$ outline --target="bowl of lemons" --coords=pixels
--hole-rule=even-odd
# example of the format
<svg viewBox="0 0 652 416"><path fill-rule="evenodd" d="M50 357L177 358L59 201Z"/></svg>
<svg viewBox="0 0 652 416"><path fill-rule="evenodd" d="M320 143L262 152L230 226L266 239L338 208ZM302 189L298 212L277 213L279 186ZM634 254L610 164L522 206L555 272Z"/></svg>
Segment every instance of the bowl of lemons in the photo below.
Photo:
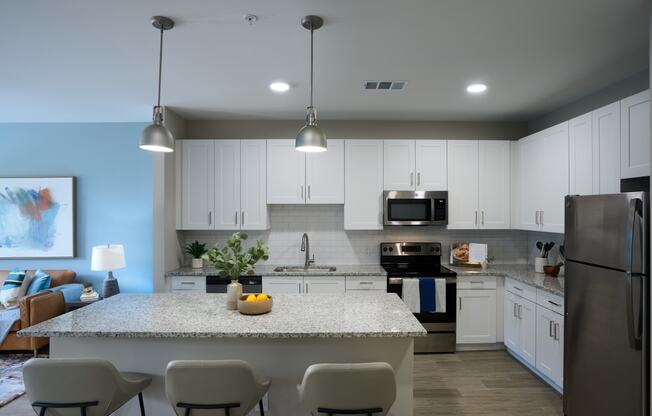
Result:
<svg viewBox="0 0 652 416"><path fill-rule="evenodd" d="M272 297L266 294L263 293L259 294L244 294L238 299L237 306L239 312L246 315L258 315L267 313L271 311L273 303Z"/></svg>

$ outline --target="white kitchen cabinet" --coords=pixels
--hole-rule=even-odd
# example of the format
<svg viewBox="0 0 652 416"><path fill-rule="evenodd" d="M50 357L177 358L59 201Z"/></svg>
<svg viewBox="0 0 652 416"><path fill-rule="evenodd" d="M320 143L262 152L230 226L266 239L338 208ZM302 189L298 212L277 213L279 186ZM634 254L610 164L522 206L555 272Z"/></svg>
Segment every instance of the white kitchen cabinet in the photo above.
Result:
<svg viewBox="0 0 652 416"><path fill-rule="evenodd" d="M563 347L564 321L563 316L537 304L537 320L536 369L559 386L563 386Z"/></svg>
<svg viewBox="0 0 652 416"><path fill-rule="evenodd" d="M345 293L345 276L304 276L303 280L304 284L303 293L309 294L322 293Z"/></svg>
<svg viewBox="0 0 652 416"><path fill-rule="evenodd" d="M416 153L415 158L416 181L415 186L415 190L426 191L438 191L447 189L447 140L416 140L415 149Z"/></svg>
<svg viewBox="0 0 652 416"><path fill-rule="evenodd" d="M344 140L330 139L328 142L328 149L326 152L312 153L306 153L306 203L311 204L344 204L344 171L345 149Z"/></svg>
<svg viewBox="0 0 652 416"><path fill-rule="evenodd" d="M385 190L411 190L415 189L415 140L383 140L384 152L384 163L383 167L384 177L384 186Z"/></svg>
<svg viewBox="0 0 652 416"><path fill-rule="evenodd" d="M346 291L358 293L365 291L377 293L387 291L387 275L380 275L378 276L346 276L345 281Z"/></svg>
<svg viewBox="0 0 652 416"><path fill-rule="evenodd" d="M170 288L172 293L206 293L206 276L196 276L193 275L189 276L171 276Z"/></svg>
<svg viewBox="0 0 652 416"><path fill-rule="evenodd" d="M448 142L448 159L449 229L504 229L510 227L510 142L497 140L460 140Z"/></svg>
<svg viewBox="0 0 652 416"><path fill-rule="evenodd" d="M241 189L240 178L241 173L240 168L240 140L214 140L214 172L215 194L213 229L222 230L236 230L240 229L240 193Z"/></svg>
<svg viewBox="0 0 652 416"><path fill-rule="evenodd" d="M496 342L496 289L482 289L478 290L457 290L457 306L458 310L457 319L456 342L459 344L483 344Z"/></svg>
<svg viewBox="0 0 652 416"><path fill-rule="evenodd" d="M240 219L241 229L246 230L264 230L269 228L269 213L266 199L267 177L266 167L267 161L267 140L241 140L240 161Z"/></svg>
<svg viewBox="0 0 652 416"><path fill-rule="evenodd" d="M303 276L272 277L264 276L262 278L262 292L268 294L296 294L303 293Z"/></svg>
<svg viewBox="0 0 652 416"><path fill-rule="evenodd" d="M383 140L345 140L345 192L344 215L344 230L374 230L383 229Z"/></svg>
<svg viewBox="0 0 652 416"><path fill-rule="evenodd" d="M304 204L306 200L305 179L305 153L295 150L295 140L267 140L267 204Z"/></svg>
<svg viewBox="0 0 652 416"><path fill-rule="evenodd" d="M505 291L504 298L504 316L503 320L504 330L504 345L509 349L515 352L519 351L520 341L520 323L517 314L518 301L519 297L509 291Z"/></svg>
<svg viewBox="0 0 652 416"><path fill-rule="evenodd" d="M474 229L478 227L478 191L479 187L478 180L478 158L479 148L477 140L457 140L448 142L448 229Z"/></svg>
<svg viewBox="0 0 652 416"><path fill-rule="evenodd" d="M181 148L181 157L182 165L180 170L181 174L181 223L182 229L191 230L213 229L214 189L214 142L210 140L183 140Z"/></svg>
<svg viewBox="0 0 652 416"><path fill-rule="evenodd" d="M632 178L650 175L650 98L649 89L620 101L621 117L621 178Z"/></svg>
<svg viewBox="0 0 652 416"><path fill-rule="evenodd" d="M570 120L569 125L569 194L574 195L591 195L594 193L593 186L594 176L593 151L592 114L589 113Z"/></svg>
<svg viewBox="0 0 652 416"><path fill-rule="evenodd" d="M504 297L504 344L509 349L530 365L535 366L536 360L536 304L529 300L519 296L507 290Z"/></svg>
<svg viewBox="0 0 652 416"><path fill-rule="evenodd" d="M518 160L519 168L518 174L519 178L519 207L520 211L518 217L519 228L527 230L539 230L539 195L542 191L542 181L541 172L543 169L542 153L544 144L539 138L539 134L536 133L519 140L518 152L519 154Z"/></svg>
<svg viewBox="0 0 652 416"><path fill-rule="evenodd" d="M520 185L522 179L520 169L520 141L511 141L510 144L510 222L511 228L522 229L521 222L520 213L521 215L520 200Z"/></svg>
<svg viewBox="0 0 652 416"><path fill-rule="evenodd" d="M510 229L510 142L503 140L483 140L479 142L478 167L478 193L479 228L486 229Z"/></svg>
<svg viewBox="0 0 652 416"><path fill-rule="evenodd" d="M616 102L601 108L592 112L593 156L593 163L594 179L593 188L594 194L603 194L616 193L620 192L621 145L620 116L620 103Z"/></svg>

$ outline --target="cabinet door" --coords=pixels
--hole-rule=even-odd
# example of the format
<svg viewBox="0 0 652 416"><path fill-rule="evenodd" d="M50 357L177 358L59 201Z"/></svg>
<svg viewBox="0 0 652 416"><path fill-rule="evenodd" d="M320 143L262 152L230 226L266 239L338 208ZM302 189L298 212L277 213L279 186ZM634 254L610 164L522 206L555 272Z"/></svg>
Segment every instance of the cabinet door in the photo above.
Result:
<svg viewBox="0 0 652 416"><path fill-rule="evenodd" d="M416 140L415 150L416 149L415 161L416 177L416 190L431 191L447 190L447 140Z"/></svg>
<svg viewBox="0 0 652 416"><path fill-rule="evenodd" d="M481 140L479 144L479 162L478 189L479 227L485 229L510 229L510 142L503 140Z"/></svg>
<svg viewBox="0 0 652 416"><path fill-rule="evenodd" d="M517 310L519 297L510 292L506 291L504 293L504 345L509 349L516 353L518 353L520 349L520 323Z"/></svg>
<svg viewBox="0 0 652 416"><path fill-rule="evenodd" d="M313 293L345 293L345 276L304 276L304 293L308 294Z"/></svg>
<svg viewBox="0 0 652 416"><path fill-rule="evenodd" d="M541 197L543 177L540 167L542 165L541 160L542 156L541 152L542 142L539 138L540 133L536 133L520 140L518 149L519 153L519 207L520 211L519 218L519 225L521 229L528 230L539 230L538 211L541 209L539 204Z"/></svg>
<svg viewBox="0 0 652 416"><path fill-rule="evenodd" d="M520 216L521 211L520 204L520 184L522 179L520 173L520 141L511 141L510 145L510 220L511 228L516 229L521 229Z"/></svg>
<svg viewBox="0 0 652 416"><path fill-rule="evenodd" d="M589 195L593 194L594 168L593 164L592 121L592 114L590 113L572 119L569 123L569 194L574 195Z"/></svg>
<svg viewBox="0 0 652 416"><path fill-rule="evenodd" d="M240 208L241 212L240 217L241 229L246 230L263 230L269 228L269 217L266 196L266 180L267 176L266 167L267 160L266 147L266 140L241 140L241 165L240 178L241 185Z"/></svg>
<svg viewBox="0 0 652 416"><path fill-rule="evenodd" d="M568 184L569 180L568 171L568 121L558 125L545 130L539 139L544 150L538 157L542 157L543 167L541 178L543 185L542 192L539 198L541 203L540 226L543 231L564 233L564 221L565 209L564 205L565 197L568 193Z"/></svg>
<svg viewBox="0 0 652 416"><path fill-rule="evenodd" d="M345 193L344 216L344 230L374 230L383 229L383 142L379 140L346 140L345 147Z"/></svg>
<svg viewBox="0 0 652 416"><path fill-rule="evenodd" d="M344 140L334 140L332 139L328 141L328 150L325 152L306 154L306 202L309 204L344 204L344 163L345 157L344 144Z"/></svg>
<svg viewBox="0 0 652 416"><path fill-rule="evenodd" d="M296 150L294 140L267 140L267 204L301 204L305 203L305 153Z"/></svg>
<svg viewBox="0 0 652 416"><path fill-rule="evenodd" d="M457 303L458 311L456 336L458 344L496 343L496 291L491 289L485 290L458 290Z"/></svg>
<svg viewBox="0 0 652 416"><path fill-rule="evenodd" d="M265 294L283 294L285 293L290 294L298 294L303 292L303 277L269 277L263 276L262 281L262 289Z"/></svg>
<svg viewBox="0 0 652 416"><path fill-rule="evenodd" d="M214 140L214 168L215 200L214 229L221 230L233 230L240 229L240 140Z"/></svg>
<svg viewBox="0 0 652 416"><path fill-rule="evenodd" d="M201 230L213 228L214 193L214 140L184 140L182 151L181 182L182 228L188 230Z"/></svg>
<svg viewBox="0 0 652 416"><path fill-rule="evenodd" d="M621 178L630 178L650 175L650 105L649 90L647 90L620 101L621 117Z"/></svg>
<svg viewBox="0 0 652 416"><path fill-rule="evenodd" d="M456 140L448 142L448 208L449 216L448 229L472 229L477 228L479 223L478 200L478 140Z"/></svg>
<svg viewBox="0 0 652 416"><path fill-rule="evenodd" d="M519 337L519 345L518 354L528 363L534 367L536 364L536 304L524 298L519 298L517 302L517 313L520 326Z"/></svg>
<svg viewBox="0 0 652 416"><path fill-rule="evenodd" d="M415 140L384 140L384 190L415 190Z"/></svg>
<svg viewBox="0 0 652 416"><path fill-rule="evenodd" d="M536 368L543 374L555 382L557 385L562 386L561 372L563 365L563 317L543 307L537 305L537 323Z"/></svg>
<svg viewBox="0 0 652 416"><path fill-rule="evenodd" d="M620 136L620 103L617 102L601 108L592 112L593 153L594 175L594 184L593 189L595 194L603 194L618 193L620 190L620 168L621 162L620 153L621 149Z"/></svg>

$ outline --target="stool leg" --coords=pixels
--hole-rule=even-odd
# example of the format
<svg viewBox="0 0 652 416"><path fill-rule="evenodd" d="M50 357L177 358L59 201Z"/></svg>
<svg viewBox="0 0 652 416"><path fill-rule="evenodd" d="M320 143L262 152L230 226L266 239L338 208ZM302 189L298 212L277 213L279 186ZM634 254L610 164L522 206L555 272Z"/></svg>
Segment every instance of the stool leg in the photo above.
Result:
<svg viewBox="0 0 652 416"><path fill-rule="evenodd" d="M265 416L263 404L262 399L259 402L259 408L260 414L261 416Z"/></svg>
<svg viewBox="0 0 652 416"><path fill-rule="evenodd" d="M146 416L145 414L144 403L142 393L141 391L139 394L138 392L138 396L140 408L141 416Z"/></svg>
<svg viewBox="0 0 652 416"><path fill-rule="evenodd" d="M45 416L46 408L47 407L41 407L41 408L39 412L39 416Z"/></svg>

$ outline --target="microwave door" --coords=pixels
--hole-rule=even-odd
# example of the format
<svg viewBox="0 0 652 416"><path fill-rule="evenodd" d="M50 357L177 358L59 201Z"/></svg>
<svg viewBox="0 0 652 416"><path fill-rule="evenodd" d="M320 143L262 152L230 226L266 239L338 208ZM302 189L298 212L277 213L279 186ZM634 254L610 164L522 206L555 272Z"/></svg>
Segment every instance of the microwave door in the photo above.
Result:
<svg viewBox="0 0 652 416"><path fill-rule="evenodd" d="M430 224L432 220L432 201L429 199L388 199L386 206L386 219L390 225L423 225Z"/></svg>

